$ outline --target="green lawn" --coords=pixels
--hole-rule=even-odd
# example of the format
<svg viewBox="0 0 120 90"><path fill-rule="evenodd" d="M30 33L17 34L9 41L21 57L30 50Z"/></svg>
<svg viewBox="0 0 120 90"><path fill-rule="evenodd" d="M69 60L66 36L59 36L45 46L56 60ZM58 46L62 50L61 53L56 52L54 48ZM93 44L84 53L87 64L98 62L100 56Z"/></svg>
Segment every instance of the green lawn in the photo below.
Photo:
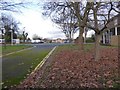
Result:
<svg viewBox="0 0 120 90"><path fill-rule="evenodd" d="M1 54L4 55L15 51L22 50L23 49L32 47L33 46L23 45L16 45L10 46L12 45L7 45L6 48L4 46L0 46L0 56Z"/></svg>
<svg viewBox="0 0 120 90"><path fill-rule="evenodd" d="M75 44L70 44L66 45L60 46L56 49L56 51L65 50L79 50L79 45ZM86 51L92 49L90 48L94 48L94 44L85 44L84 47L85 52Z"/></svg>
<svg viewBox="0 0 120 90"><path fill-rule="evenodd" d="M55 50L59 50L57 51L62 50L64 50L62 49L67 50L79 50L79 45L75 44L70 44L66 45L60 46ZM84 44L84 50L87 51L93 48L94 48L95 45L93 44ZM100 45L101 48L117 48L119 46L110 46L104 45Z"/></svg>
<svg viewBox="0 0 120 90"><path fill-rule="evenodd" d="M17 85L26 78L28 74L30 74L41 61L49 52L52 49L42 49L40 50L36 48L35 48L31 50L28 50L17 53L7 56L3 57L3 71L2 76L4 77L2 77L4 85L3 83L3 87L7 87L5 86L9 87L12 86Z"/></svg>

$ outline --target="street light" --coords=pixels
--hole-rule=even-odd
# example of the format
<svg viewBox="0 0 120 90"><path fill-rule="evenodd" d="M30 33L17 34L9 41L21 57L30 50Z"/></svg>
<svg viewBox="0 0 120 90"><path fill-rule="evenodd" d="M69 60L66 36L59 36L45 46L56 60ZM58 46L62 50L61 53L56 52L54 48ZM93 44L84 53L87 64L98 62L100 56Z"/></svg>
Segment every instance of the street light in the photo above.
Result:
<svg viewBox="0 0 120 90"><path fill-rule="evenodd" d="M0 21L0 29L2 37L3 39L3 32L4 26L3 28L3 23L4 22Z"/></svg>
<svg viewBox="0 0 120 90"><path fill-rule="evenodd" d="M1 22L0 20L0 29L2 37L1 40L2 38L2 43L5 43L5 37L4 39L5 30L3 24L2 20Z"/></svg>

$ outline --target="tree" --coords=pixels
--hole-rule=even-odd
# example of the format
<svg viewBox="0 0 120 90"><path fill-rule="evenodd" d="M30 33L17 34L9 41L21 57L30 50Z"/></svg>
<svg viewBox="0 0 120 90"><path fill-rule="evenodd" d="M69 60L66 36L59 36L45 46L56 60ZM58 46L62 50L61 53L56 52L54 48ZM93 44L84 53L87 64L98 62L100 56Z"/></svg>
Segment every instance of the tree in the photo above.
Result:
<svg viewBox="0 0 120 90"><path fill-rule="evenodd" d="M17 12L20 11L20 7L26 7L24 6L30 4L30 2L16 1L4 0L0 0L0 11L3 13L5 11ZM0 27L0 29L2 33L2 37L4 32L4 27L2 27L1 29ZM4 45L6 46L6 41ZM0 23L2 26L1 22ZM0 18L0 20L1 20L1 19ZM15 31L15 28L14 29ZM6 36L5 37L6 39Z"/></svg>
<svg viewBox="0 0 120 90"><path fill-rule="evenodd" d="M82 2L73 2L75 3L71 2L71 4L74 10L74 13L78 20L79 33L78 42L80 45L80 49L83 50L83 36L84 30L86 26L88 18L89 13L91 8L91 4L92 3L88 2L85 4Z"/></svg>
<svg viewBox="0 0 120 90"><path fill-rule="evenodd" d="M23 38L22 34L18 33L18 34L17 38L21 40L23 40Z"/></svg>
<svg viewBox="0 0 120 90"><path fill-rule="evenodd" d="M2 34L2 36L5 40L5 44L8 43L12 42L11 41L11 32L13 35L13 39L16 39L17 37L16 33L14 32L18 32L18 28L19 30L18 26L19 22L18 22L10 15L9 15L2 13L0 18L1 22L1 29L0 30Z"/></svg>
<svg viewBox="0 0 120 90"><path fill-rule="evenodd" d="M23 34L23 42L25 43L27 39L28 33L27 34L24 30L22 36Z"/></svg>
<svg viewBox="0 0 120 90"><path fill-rule="evenodd" d="M54 19L55 23L59 25L61 27L59 28L63 30L62 31L66 36L69 40L69 42L72 42L73 40L74 35L78 29L77 22L76 18L75 17L72 13L71 14L69 10L66 14L64 11L61 15L60 13L60 17L56 19ZM63 14L63 15L62 16L62 14Z"/></svg>
<svg viewBox="0 0 120 90"><path fill-rule="evenodd" d="M99 44L100 38L102 33L108 28L107 25L108 23L112 21L112 19L110 19L116 15L116 14L120 13L119 8L119 3L117 2L96 2L98 1L90 2L85 2L87 3L81 2L69 2L65 1L67 2L50 2L46 4L45 5L45 6L44 10L48 11L43 15L47 15L51 17L51 18L53 17L58 19L59 21L58 17L56 16L60 15L59 16L63 13L65 12L69 12L70 9L71 14L75 16L77 19L77 25L79 28L79 34L78 41L80 45L80 48L83 49L83 37L84 29L87 27L94 30L95 32L95 60L98 61L100 57L99 52L100 45ZM68 21L70 21L70 19L68 15L65 19L66 19L67 17ZM63 25L66 26L70 26L68 25ZM61 21L63 20L61 19L59 20ZM66 13L65 15L67 15Z"/></svg>
<svg viewBox="0 0 120 90"><path fill-rule="evenodd" d="M28 38L28 34L29 33L25 32L25 28L24 26L22 33L18 33L18 37L21 41L21 42L25 43L25 42L30 40L30 38Z"/></svg>
<svg viewBox="0 0 120 90"><path fill-rule="evenodd" d="M22 0L16 1L4 0L0 0L0 10L3 11L9 11L16 12L20 11L21 6L22 7L26 7L24 6L30 4L30 2L27 2Z"/></svg>
<svg viewBox="0 0 120 90"><path fill-rule="evenodd" d="M27 42L31 42L31 40L28 36L27 41Z"/></svg>
<svg viewBox="0 0 120 90"><path fill-rule="evenodd" d="M46 4L50 6L46 6L45 4L44 9L44 10L50 9L50 11L45 11L44 14L45 15L49 15L51 12L51 18L52 21L59 26L60 29L62 29L62 31L69 40L71 42L73 38L74 33L78 30L76 29L77 27L77 20L74 14L70 12L72 12L72 11L68 6L67 8L67 3L62 2L60 3L54 3L56 2L52 3L50 2ZM54 14L52 14L52 13L56 13Z"/></svg>
<svg viewBox="0 0 120 90"><path fill-rule="evenodd" d="M84 45L86 42L86 40L88 29L86 26L84 29Z"/></svg>
<svg viewBox="0 0 120 90"><path fill-rule="evenodd" d="M102 2L98 2L97 4L96 2L96 6L94 5L95 3L92 4L93 15L94 19L94 24L95 28L94 26L95 36L95 41L96 39L95 48L95 59L97 62L100 58L100 39L102 34L108 27L107 28L108 23L112 21L113 20L110 18L114 17L118 12L119 14L119 12L116 7L116 4L118 4L118 1L117 3L115 2L110 2L106 3Z"/></svg>
<svg viewBox="0 0 120 90"><path fill-rule="evenodd" d="M32 38L34 40L42 40L42 38L36 34L34 34Z"/></svg>
<svg viewBox="0 0 120 90"><path fill-rule="evenodd" d="M93 34L92 33L91 38L94 42L95 40L95 35Z"/></svg>
<svg viewBox="0 0 120 90"><path fill-rule="evenodd" d="M61 28L63 33L65 34L69 41L70 42L72 42L74 38L74 34L77 32L78 28L75 24L76 23L64 23L60 25Z"/></svg>
<svg viewBox="0 0 120 90"><path fill-rule="evenodd" d="M91 3L89 2L85 3L81 2L69 2L65 1L67 2L49 2L44 5L44 10L46 10L44 14L45 15L47 15L51 17L52 19L52 17L57 18L57 15L60 15L62 13L66 12L66 13L70 11L70 15L72 14L77 20L77 25L79 28L79 37L78 42L79 40L80 49L84 50L83 49L83 37L84 29L86 26L88 18L88 15L91 8L89 7L91 7ZM69 16L65 17L68 19L69 22L70 20Z"/></svg>
<svg viewBox="0 0 120 90"><path fill-rule="evenodd" d="M112 16L113 18L116 14L120 13L120 12L117 8L116 5L117 7L118 2L107 2L109 3L101 2L92 2L91 6L92 8L92 10L89 17L92 17L90 18L89 19L89 24L92 23L90 27L90 25L87 26L89 27L95 31L95 42L96 40L95 45L95 59L97 62L100 58L100 41L102 33L108 28L108 23L112 21Z"/></svg>

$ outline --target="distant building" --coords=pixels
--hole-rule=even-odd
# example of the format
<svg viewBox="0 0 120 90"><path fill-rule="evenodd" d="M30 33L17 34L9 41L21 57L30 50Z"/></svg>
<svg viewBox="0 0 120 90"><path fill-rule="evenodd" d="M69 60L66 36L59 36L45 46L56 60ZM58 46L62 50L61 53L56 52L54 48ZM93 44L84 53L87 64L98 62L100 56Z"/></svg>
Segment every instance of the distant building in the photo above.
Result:
<svg viewBox="0 0 120 90"><path fill-rule="evenodd" d="M58 43L63 43L65 41L63 39L59 38L57 38L56 41Z"/></svg>
<svg viewBox="0 0 120 90"><path fill-rule="evenodd" d="M13 43L16 44L20 44L20 40L18 39L13 39Z"/></svg>
<svg viewBox="0 0 120 90"><path fill-rule="evenodd" d="M54 39L53 38L52 43L65 43L65 39L57 38L58 39Z"/></svg>
<svg viewBox="0 0 120 90"><path fill-rule="evenodd" d="M20 44L20 40L18 39L13 39L12 43L13 41L13 44ZM5 43L5 39L0 39L0 44L4 44Z"/></svg>
<svg viewBox="0 0 120 90"><path fill-rule="evenodd" d="M52 43L56 43L57 42L55 38L54 40L53 38Z"/></svg>

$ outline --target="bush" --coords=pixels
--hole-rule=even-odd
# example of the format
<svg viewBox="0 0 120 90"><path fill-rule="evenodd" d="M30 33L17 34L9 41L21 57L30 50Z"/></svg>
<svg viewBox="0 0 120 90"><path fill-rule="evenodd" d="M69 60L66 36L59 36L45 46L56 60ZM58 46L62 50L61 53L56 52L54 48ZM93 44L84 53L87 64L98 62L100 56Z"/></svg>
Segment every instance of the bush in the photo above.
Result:
<svg viewBox="0 0 120 90"><path fill-rule="evenodd" d="M96 41L91 38L87 38L86 41L86 43L92 43Z"/></svg>

